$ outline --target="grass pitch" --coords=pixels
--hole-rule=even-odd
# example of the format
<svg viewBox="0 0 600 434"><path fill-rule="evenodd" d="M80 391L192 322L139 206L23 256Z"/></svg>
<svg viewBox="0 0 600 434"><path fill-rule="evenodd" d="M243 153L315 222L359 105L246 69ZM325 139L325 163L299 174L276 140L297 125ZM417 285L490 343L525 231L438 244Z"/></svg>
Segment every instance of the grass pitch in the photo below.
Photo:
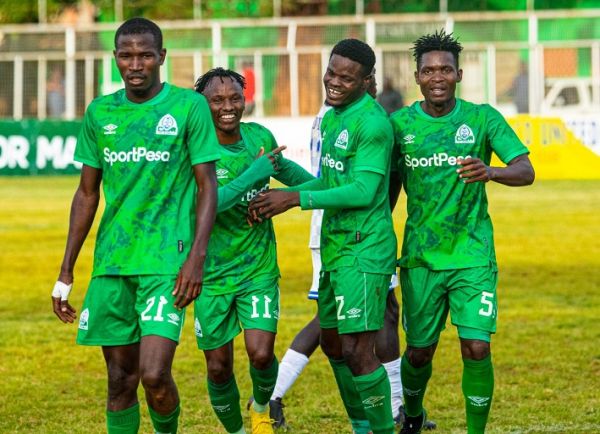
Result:
<svg viewBox="0 0 600 434"><path fill-rule="evenodd" d="M498 332L492 342L496 381L494 400L488 428L490 433L567 433L600 432L600 216L600 181L545 181L526 188L511 188L490 184L488 188L500 271ZM37 433L105 433L104 405L106 384L104 363L99 348L75 346L76 325L62 325L51 311L50 292L59 270L66 238L70 202L78 180L74 177L5 178L0 178L0 356L0 432ZM275 352L281 357L297 331L314 315L317 306L305 298L311 277L310 259L307 247L309 213L295 210L275 219L281 271L282 312ZM327 361L318 349L302 376L285 398L287 417L294 433L347 433L351 432ZM465 432L463 401L460 386L462 365L455 330L450 326L442 337L434 362L434 370L425 402L431 418L438 422L438 433ZM192 322L188 318L173 370L184 406L180 433L224 433L213 414L207 397L204 358L195 345ZM76 282L71 301L79 311L91 270L94 228L81 254L75 272ZM251 391L247 362L242 341L236 341L236 374L244 404ZM400 240L405 204L402 198L394 217ZM152 431L140 388L143 433Z"/></svg>

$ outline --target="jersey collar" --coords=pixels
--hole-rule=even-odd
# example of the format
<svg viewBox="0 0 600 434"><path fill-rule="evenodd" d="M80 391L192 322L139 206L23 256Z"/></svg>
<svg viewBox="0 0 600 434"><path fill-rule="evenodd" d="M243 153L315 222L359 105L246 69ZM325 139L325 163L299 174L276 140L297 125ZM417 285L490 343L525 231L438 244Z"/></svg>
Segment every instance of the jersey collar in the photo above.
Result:
<svg viewBox="0 0 600 434"><path fill-rule="evenodd" d="M414 104L415 109L419 115L425 118L431 122L446 122L454 117L460 110L462 100L456 97L456 102L455 106L452 111L440 117L434 117L430 115L423 110L421 106L421 101L416 101Z"/></svg>
<svg viewBox="0 0 600 434"><path fill-rule="evenodd" d="M123 92L122 100L125 104L137 106L150 106L155 105L163 101L168 95L171 88L170 84L166 82L163 82L163 87L159 93L149 100L142 103L137 103L130 101L127 97L124 89Z"/></svg>

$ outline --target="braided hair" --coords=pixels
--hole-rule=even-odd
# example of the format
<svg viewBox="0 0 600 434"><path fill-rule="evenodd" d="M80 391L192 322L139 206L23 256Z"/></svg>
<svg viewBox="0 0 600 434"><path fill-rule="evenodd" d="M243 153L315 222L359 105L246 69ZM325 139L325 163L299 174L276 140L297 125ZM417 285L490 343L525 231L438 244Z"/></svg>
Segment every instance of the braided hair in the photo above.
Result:
<svg viewBox="0 0 600 434"><path fill-rule="evenodd" d="M459 53L462 51L463 47L453 35L454 33L446 34L444 28L432 34L425 35L419 38L414 42L412 50L413 52L413 56L417 64L417 69L419 68L423 54L433 51L443 51L450 52L453 56L455 60L456 66L458 69L459 61Z"/></svg>
<svg viewBox="0 0 600 434"><path fill-rule="evenodd" d="M246 86L245 78L241 75L233 70L225 69L221 67L217 67L210 70L205 73L198 78L194 86L195 92L202 93L208 85L212 79L218 77L221 81L221 83L224 83L224 78L229 78L233 81L238 83L244 90Z"/></svg>

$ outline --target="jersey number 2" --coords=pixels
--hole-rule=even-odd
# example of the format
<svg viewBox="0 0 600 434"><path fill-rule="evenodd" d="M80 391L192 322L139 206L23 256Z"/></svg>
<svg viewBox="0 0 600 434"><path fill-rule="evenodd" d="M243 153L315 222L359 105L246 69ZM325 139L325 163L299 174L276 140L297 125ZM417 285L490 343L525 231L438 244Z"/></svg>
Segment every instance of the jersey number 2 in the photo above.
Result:
<svg viewBox="0 0 600 434"><path fill-rule="evenodd" d="M153 317L148 314L152 309L156 301L156 297L154 296L146 301L147 306L145 310L141 313L141 321L148 321L152 320L161 322L164 321L164 317L162 315L163 307L169 302L164 296L160 296L155 316Z"/></svg>

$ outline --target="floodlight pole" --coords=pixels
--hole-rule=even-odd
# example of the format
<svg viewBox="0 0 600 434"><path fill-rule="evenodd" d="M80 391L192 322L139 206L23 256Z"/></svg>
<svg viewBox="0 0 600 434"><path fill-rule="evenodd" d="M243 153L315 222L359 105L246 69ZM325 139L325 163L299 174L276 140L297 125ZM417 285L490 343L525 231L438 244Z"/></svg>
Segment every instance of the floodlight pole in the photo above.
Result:
<svg viewBox="0 0 600 434"><path fill-rule="evenodd" d="M193 18L197 20L201 19L202 18L201 1L202 0L194 0L193 5Z"/></svg>
<svg viewBox="0 0 600 434"><path fill-rule="evenodd" d="M42 24L48 23L47 22L47 0L38 0L38 22Z"/></svg>
<svg viewBox="0 0 600 434"><path fill-rule="evenodd" d="M123 1L121 0L114 0L115 20L116 22L120 22L123 21Z"/></svg>

